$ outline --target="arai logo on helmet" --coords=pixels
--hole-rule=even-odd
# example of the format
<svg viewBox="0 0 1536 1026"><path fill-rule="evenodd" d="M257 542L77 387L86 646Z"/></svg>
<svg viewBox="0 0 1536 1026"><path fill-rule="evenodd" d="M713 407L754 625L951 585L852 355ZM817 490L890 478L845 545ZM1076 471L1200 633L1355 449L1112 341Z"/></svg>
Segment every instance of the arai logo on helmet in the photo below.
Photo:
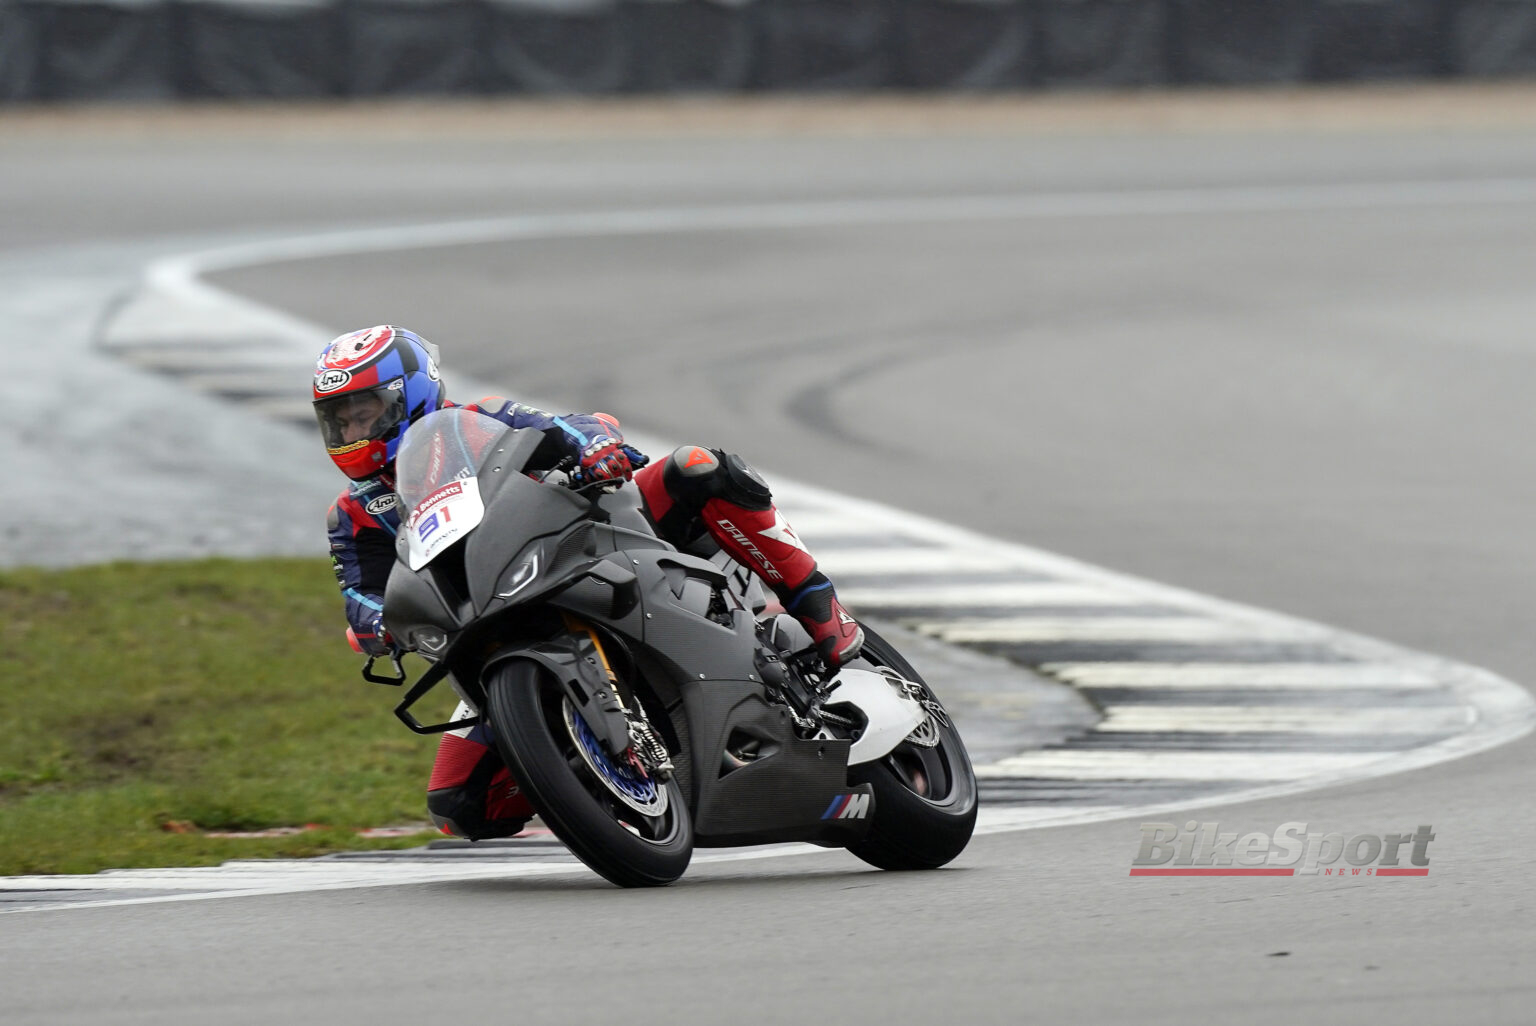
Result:
<svg viewBox="0 0 1536 1026"><path fill-rule="evenodd" d="M331 369L324 372L316 379L315 388L316 393L327 393L335 391L343 387L351 381L351 374L347 371Z"/></svg>

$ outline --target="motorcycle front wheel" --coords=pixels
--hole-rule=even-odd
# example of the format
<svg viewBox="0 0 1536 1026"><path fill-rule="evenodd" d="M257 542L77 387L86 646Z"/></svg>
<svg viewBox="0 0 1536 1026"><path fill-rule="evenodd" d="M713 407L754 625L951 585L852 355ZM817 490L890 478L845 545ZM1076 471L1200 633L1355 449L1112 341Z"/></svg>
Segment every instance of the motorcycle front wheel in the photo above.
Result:
<svg viewBox="0 0 1536 1026"><path fill-rule="evenodd" d="M689 865L693 846L692 823L677 780L658 781L607 755L571 704L562 685L542 665L514 658L495 668L486 686L488 712L497 747L535 809L556 836L589 867L614 884L625 887L661 886L678 879Z"/></svg>
<svg viewBox="0 0 1536 1026"><path fill-rule="evenodd" d="M932 718L938 740L926 746L907 739L881 759L849 768L850 783L872 785L875 802L874 815L868 834L848 850L871 865L887 870L921 870L941 867L959 855L971 839L977 815L977 783L967 753L956 729L929 690L929 699L940 712ZM926 684L900 653L865 624L864 658L926 688Z"/></svg>

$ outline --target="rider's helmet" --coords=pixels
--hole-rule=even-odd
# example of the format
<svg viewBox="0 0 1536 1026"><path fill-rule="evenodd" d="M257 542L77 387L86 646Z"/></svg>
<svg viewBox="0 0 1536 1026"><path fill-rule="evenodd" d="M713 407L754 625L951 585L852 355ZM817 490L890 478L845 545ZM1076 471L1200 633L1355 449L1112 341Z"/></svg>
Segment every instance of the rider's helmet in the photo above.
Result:
<svg viewBox="0 0 1536 1026"><path fill-rule="evenodd" d="M360 481L391 470L402 437L409 424L444 405L446 399L437 362L437 347L409 330L382 325L341 335L327 345L319 357L313 383L314 407L329 456L348 477Z"/></svg>

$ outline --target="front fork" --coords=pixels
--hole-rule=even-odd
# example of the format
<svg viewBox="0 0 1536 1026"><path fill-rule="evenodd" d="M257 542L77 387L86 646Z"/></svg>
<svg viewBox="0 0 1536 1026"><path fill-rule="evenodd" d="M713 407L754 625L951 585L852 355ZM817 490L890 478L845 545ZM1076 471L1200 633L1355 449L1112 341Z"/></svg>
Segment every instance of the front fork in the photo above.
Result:
<svg viewBox="0 0 1536 1026"><path fill-rule="evenodd" d="M629 755L636 768L663 781L670 779L675 769L667 749L646 718L636 699L633 703L636 708L626 701L624 691L606 653L602 640L597 631L588 624L567 613L561 613L566 626L572 633L585 633L590 639L597 653L611 690L618 702L626 720L631 744Z"/></svg>

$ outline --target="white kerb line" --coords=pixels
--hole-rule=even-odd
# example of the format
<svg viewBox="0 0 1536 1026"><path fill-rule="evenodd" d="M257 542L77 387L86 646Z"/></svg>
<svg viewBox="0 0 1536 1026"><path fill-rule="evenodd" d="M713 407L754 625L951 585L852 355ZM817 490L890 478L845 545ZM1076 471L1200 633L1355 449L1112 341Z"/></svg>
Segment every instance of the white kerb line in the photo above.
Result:
<svg viewBox="0 0 1536 1026"><path fill-rule="evenodd" d="M1416 667L1386 663L1281 663L1083 662L1043 664L1039 670L1080 687L1213 689L1276 688L1314 689L1323 688L1435 689L1447 687L1443 679Z"/></svg>

